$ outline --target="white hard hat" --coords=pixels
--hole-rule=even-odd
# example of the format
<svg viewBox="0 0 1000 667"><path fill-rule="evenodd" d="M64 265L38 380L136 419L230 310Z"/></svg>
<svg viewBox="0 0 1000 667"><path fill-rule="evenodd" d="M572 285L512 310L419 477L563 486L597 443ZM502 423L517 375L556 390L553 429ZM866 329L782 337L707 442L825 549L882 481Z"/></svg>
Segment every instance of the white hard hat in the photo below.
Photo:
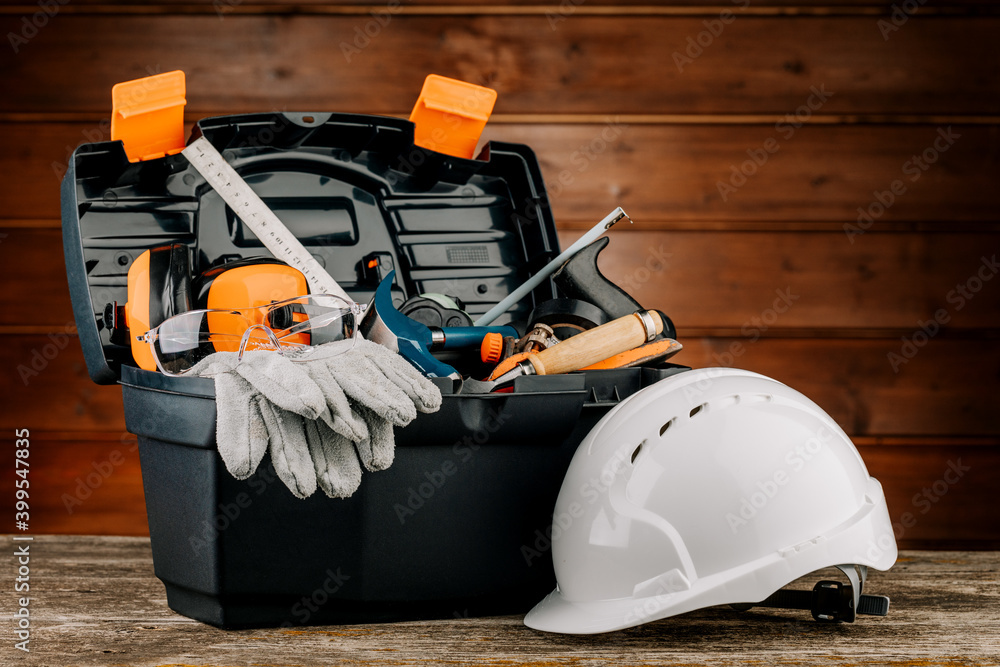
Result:
<svg viewBox="0 0 1000 667"><path fill-rule="evenodd" d="M777 381L755 373L733 369L713 368L682 372L635 393L611 410L581 443L566 474L555 508L551 543L558 587L527 614L524 624L538 630L578 634L597 633L625 628L718 604L778 606L811 609L816 618L853 621L855 612L885 615L889 599L860 594L868 566L884 571L895 563L897 549L881 485L871 477L851 440L821 408L798 392ZM813 592L778 590L801 576L832 565L843 569L852 585L821 581Z"/></svg>

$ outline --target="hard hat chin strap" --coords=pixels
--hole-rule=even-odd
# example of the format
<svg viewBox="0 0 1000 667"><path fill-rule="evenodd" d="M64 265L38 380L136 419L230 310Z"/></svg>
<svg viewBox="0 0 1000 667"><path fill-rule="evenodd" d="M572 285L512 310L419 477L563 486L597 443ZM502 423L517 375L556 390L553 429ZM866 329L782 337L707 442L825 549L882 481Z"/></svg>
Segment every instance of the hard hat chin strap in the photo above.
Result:
<svg viewBox="0 0 1000 667"><path fill-rule="evenodd" d="M818 582L811 591L786 589L780 589L763 601L754 604L733 605L742 611L755 606L774 608L797 609L810 610L816 620L830 622L854 622L858 614L865 615L886 616L889 608L889 598L885 596L878 596L863 594L863 589L867 576L867 566L847 564L836 566L849 578L850 584L826 580Z"/></svg>
<svg viewBox="0 0 1000 667"><path fill-rule="evenodd" d="M867 580L868 569L867 566L859 565L842 564L837 566L849 579L853 597L852 603L853 609L857 610L864 586Z"/></svg>

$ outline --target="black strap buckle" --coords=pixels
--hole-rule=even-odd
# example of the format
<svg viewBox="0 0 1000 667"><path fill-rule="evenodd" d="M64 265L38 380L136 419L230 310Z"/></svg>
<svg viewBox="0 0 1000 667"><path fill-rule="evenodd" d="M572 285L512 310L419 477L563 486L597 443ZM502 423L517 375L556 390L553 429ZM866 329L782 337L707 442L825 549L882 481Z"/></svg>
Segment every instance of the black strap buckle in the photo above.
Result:
<svg viewBox="0 0 1000 667"><path fill-rule="evenodd" d="M863 594L855 596L855 589L852 584L828 580L817 582L812 591L804 590L780 589L763 601L753 604L731 605L740 610L745 610L755 606L792 609L810 610L814 619L823 622L854 622L857 615L865 615L886 616L889 608L889 597ZM859 581L859 590L864 585Z"/></svg>
<svg viewBox="0 0 1000 667"><path fill-rule="evenodd" d="M846 585L839 581L825 580L817 583L813 588L811 602L811 609L812 615L817 621L835 622L839 621L848 622L854 622L856 618L856 611L854 607L854 599L853 588L850 584Z"/></svg>
<svg viewBox="0 0 1000 667"><path fill-rule="evenodd" d="M129 331L126 322L125 311L125 307L120 305L115 301L106 305L103 315L103 327L110 332L110 342L116 345L121 345L128 346L130 343L128 336Z"/></svg>

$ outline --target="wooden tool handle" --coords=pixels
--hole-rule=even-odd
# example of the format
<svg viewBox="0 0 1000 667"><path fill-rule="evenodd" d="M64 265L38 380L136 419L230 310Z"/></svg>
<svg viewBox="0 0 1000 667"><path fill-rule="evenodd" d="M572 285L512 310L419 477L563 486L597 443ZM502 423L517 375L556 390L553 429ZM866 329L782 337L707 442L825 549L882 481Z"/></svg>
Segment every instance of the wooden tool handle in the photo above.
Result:
<svg viewBox="0 0 1000 667"><path fill-rule="evenodd" d="M647 338L645 326L639 314L630 314L576 335L538 353L532 354L528 358L538 375L565 373L585 367L646 343ZM657 334L663 330L663 322L657 311L646 311L653 320Z"/></svg>

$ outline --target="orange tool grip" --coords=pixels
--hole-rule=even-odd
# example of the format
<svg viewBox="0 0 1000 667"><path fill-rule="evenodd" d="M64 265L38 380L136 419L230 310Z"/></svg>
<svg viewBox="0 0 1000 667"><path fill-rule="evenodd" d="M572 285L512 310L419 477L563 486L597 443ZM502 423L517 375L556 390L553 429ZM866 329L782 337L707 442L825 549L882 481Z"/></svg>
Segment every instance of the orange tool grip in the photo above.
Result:
<svg viewBox="0 0 1000 667"><path fill-rule="evenodd" d="M496 363L500 361L503 349L503 335L496 332L490 332L485 335L482 341L481 348L481 360L485 363Z"/></svg>

